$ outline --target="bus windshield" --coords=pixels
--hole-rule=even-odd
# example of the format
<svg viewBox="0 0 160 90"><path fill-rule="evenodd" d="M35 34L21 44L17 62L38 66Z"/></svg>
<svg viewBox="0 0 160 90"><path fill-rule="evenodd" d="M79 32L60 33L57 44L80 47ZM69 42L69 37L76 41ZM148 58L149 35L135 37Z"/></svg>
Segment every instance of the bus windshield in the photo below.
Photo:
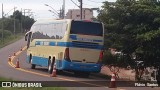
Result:
<svg viewBox="0 0 160 90"><path fill-rule="evenodd" d="M101 23L90 22L80 21L72 21L71 25L71 29L70 34L76 34L89 35L98 36L102 36L103 34L103 28Z"/></svg>

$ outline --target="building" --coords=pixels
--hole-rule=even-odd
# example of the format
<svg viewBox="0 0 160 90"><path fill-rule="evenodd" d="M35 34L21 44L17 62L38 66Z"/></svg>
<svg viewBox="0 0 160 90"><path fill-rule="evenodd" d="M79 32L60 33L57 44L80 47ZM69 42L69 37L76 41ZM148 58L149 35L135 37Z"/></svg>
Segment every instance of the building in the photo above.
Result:
<svg viewBox="0 0 160 90"><path fill-rule="evenodd" d="M74 19L78 20L81 19L80 9L69 9L66 15L66 19ZM84 19L91 20L89 19L93 18L93 10L88 8L83 8L82 11L82 19Z"/></svg>

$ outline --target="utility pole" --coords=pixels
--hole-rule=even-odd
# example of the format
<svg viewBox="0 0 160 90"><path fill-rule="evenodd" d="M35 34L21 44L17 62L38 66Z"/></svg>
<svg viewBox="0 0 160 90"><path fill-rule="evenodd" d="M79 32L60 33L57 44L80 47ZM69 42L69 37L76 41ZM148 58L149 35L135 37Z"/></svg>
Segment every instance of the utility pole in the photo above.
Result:
<svg viewBox="0 0 160 90"><path fill-rule="evenodd" d="M62 11L62 17L64 20L65 16L65 0L63 0Z"/></svg>
<svg viewBox="0 0 160 90"><path fill-rule="evenodd" d="M24 18L23 19L24 23L23 24L24 28L22 29L25 29L21 32L26 31L25 28L26 30L25 20L27 19L25 17L27 16L25 16L27 12L28 14L31 10L32 9L24 9ZM27 10L28 12L25 11Z"/></svg>
<svg viewBox="0 0 160 90"><path fill-rule="evenodd" d="M27 12L29 14L31 10L32 9L24 9L24 17Z"/></svg>
<svg viewBox="0 0 160 90"><path fill-rule="evenodd" d="M3 2L2 5L2 45L4 42L4 35L3 37L4 31L4 27L3 16L4 12L3 11Z"/></svg>
<svg viewBox="0 0 160 90"><path fill-rule="evenodd" d="M82 21L82 3L83 1L82 0L78 0L80 3L80 17Z"/></svg>
<svg viewBox="0 0 160 90"><path fill-rule="evenodd" d="M59 18L61 19L62 17L62 11L60 6Z"/></svg>
<svg viewBox="0 0 160 90"><path fill-rule="evenodd" d="M81 0L80 4L81 14L81 21L82 19L82 0Z"/></svg>
<svg viewBox="0 0 160 90"><path fill-rule="evenodd" d="M21 7L21 21L19 22L21 22L20 26L21 30L21 35L22 33L22 20L23 12Z"/></svg>
<svg viewBox="0 0 160 90"><path fill-rule="evenodd" d="M13 12L14 16L14 39L15 37L15 27L16 29L15 22L15 8L17 7L14 7L14 14Z"/></svg>
<svg viewBox="0 0 160 90"><path fill-rule="evenodd" d="M22 32L25 32L25 10L27 9L24 9L24 13L23 24L23 28Z"/></svg>

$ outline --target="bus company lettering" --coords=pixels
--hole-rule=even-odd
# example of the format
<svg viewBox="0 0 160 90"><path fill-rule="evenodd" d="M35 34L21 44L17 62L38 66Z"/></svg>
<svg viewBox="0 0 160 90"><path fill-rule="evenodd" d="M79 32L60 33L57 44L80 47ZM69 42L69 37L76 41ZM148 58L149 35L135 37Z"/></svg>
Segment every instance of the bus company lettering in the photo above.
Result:
<svg viewBox="0 0 160 90"><path fill-rule="evenodd" d="M42 87L41 83L28 83L28 87Z"/></svg>
<svg viewBox="0 0 160 90"><path fill-rule="evenodd" d="M92 39L82 38L77 38L77 40L82 41L93 42L93 40Z"/></svg>
<svg viewBox="0 0 160 90"><path fill-rule="evenodd" d="M12 85L12 87L28 87L27 84L28 83L19 83L13 82Z"/></svg>
<svg viewBox="0 0 160 90"><path fill-rule="evenodd" d="M41 83L19 83L13 82L12 85L12 87L42 87Z"/></svg>

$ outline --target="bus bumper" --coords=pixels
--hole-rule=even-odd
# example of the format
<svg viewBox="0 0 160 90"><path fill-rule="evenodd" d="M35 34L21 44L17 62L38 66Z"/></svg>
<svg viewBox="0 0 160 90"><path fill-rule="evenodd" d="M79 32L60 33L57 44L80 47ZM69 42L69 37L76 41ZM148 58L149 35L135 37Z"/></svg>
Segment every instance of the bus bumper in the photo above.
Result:
<svg viewBox="0 0 160 90"><path fill-rule="evenodd" d="M71 62L64 60L62 60L62 69L65 70L76 71L89 72L99 73L101 69L101 64L97 64L87 63L81 63Z"/></svg>

